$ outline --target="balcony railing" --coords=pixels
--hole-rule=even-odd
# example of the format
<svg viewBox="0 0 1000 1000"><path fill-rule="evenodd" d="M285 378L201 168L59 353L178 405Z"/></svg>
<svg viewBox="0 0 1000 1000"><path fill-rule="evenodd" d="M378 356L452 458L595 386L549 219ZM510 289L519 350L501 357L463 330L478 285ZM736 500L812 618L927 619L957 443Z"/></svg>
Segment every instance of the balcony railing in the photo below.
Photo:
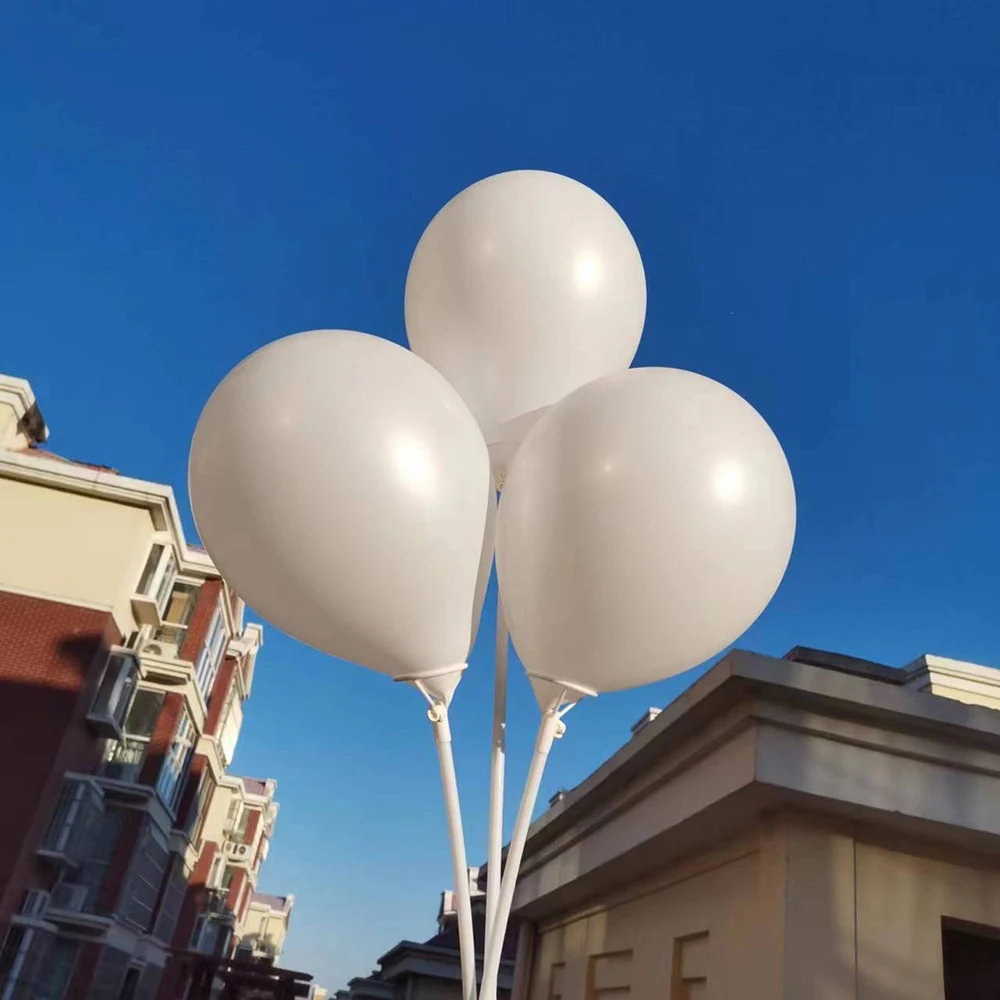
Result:
<svg viewBox="0 0 1000 1000"><path fill-rule="evenodd" d="M73 780L64 782L51 819L39 847L39 854L75 865L88 856L96 840L103 818L103 810L100 792L88 781Z"/></svg>
<svg viewBox="0 0 1000 1000"><path fill-rule="evenodd" d="M208 914L219 915L229 915L231 912L228 905L229 890L221 887L210 887L206 889L206 894L204 912Z"/></svg>
<svg viewBox="0 0 1000 1000"><path fill-rule="evenodd" d="M132 737L126 737L121 740L109 743L105 751L100 770L101 776L121 781L133 783L137 781L147 749L148 741Z"/></svg>

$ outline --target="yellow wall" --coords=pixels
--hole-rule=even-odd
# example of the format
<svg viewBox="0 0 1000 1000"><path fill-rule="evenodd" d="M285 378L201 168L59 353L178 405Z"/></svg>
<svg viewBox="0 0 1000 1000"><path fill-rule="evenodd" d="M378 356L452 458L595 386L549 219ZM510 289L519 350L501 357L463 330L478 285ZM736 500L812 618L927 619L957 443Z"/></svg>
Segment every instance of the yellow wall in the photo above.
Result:
<svg viewBox="0 0 1000 1000"><path fill-rule="evenodd" d="M31 592L55 600L113 609L120 630L127 635L134 627L129 600L142 571L155 531L149 512L141 508L8 479L0 479L0 589Z"/></svg>
<svg viewBox="0 0 1000 1000"><path fill-rule="evenodd" d="M953 856L895 835L869 831L858 834L818 818L791 815L765 821L755 835L755 846L741 853L738 845L696 858L656 874L587 910L540 924L529 981L528 1000L595 1000L628 986L628 996L646 1000L943 1000L942 917L1000 928L1000 869L969 855Z"/></svg>
<svg viewBox="0 0 1000 1000"><path fill-rule="evenodd" d="M943 1000L941 917L945 916L1000 928L1000 871L917 856L890 849L858 843L857 851L858 918L858 1000L887 1000L903 996L910 1000Z"/></svg>
<svg viewBox="0 0 1000 1000"><path fill-rule="evenodd" d="M241 935L244 940L251 938L258 939L273 946L278 953L282 951L287 931L287 920L285 916L251 905L247 912ZM267 922L262 939L261 932L265 917Z"/></svg>
<svg viewBox="0 0 1000 1000"><path fill-rule="evenodd" d="M632 997L670 999L675 963L687 965L675 991L677 998L730 997L746 1000L774 1000L774 993L762 989L757 942L759 851L736 851L721 857L706 857L701 864L632 886L630 899L543 929L537 941L529 989L530 1000L582 1000L613 995L624 986ZM651 885L665 880L668 884L652 889Z"/></svg>

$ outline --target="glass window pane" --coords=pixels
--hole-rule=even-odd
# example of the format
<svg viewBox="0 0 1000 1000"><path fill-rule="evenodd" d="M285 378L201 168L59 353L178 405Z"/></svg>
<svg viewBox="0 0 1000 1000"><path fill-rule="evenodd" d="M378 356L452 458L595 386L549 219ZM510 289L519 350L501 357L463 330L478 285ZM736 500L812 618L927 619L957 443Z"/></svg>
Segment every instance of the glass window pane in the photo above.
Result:
<svg viewBox="0 0 1000 1000"><path fill-rule="evenodd" d="M199 688L207 704L210 698L213 684L224 652L226 641L226 634L224 618L220 607L215 614L209 632L198 659L196 666L196 676Z"/></svg>
<svg viewBox="0 0 1000 1000"><path fill-rule="evenodd" d="M151 585L164 548L162 545L153 545L148 556L135 593L147 594Z"/></svg>
<svg viewBox="0 0 1000 1000"><path fill-rule="evenodd" d="M158 607L162 610L171 591L177 574L176 562L174 556L172 548L167 555L167 564L160 581L155 599Z"/></svg>
<svg viewBox="0 0 1000 1000"><path fill-rule="evenodd" d="M189 624L195 605L199 588L195 585L181 582L175 585L166 606L163 617L166 622L177 625L184 626Z"/></svg>
<svg viewBox="0 0 1000 1000"><path fill-rule="evenodd" d="M125 730L129 735L150 737L154 731L164 697L164 693L142 688L137 690L126 720Z"/></svg>
<svg viewBox="0 0 1000 1000"><path fill-rule="evenodd" d="M109 660L91 711L95 715L112 717L120 724L124 715L137 681L137 674L134 661L131 656L113 655Z"/></svg>

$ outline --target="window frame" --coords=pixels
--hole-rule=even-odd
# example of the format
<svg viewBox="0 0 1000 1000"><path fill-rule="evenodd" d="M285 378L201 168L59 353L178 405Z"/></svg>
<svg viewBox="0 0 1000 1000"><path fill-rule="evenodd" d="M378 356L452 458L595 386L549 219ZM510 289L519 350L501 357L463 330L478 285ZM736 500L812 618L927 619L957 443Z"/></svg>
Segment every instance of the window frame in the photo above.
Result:
<svg viewBox="0 0 1000 1000"><path fill-rule="evenodd" d="M139 662L134 650L115 646L110 650L101 678L88 712L87 719L98 723L104 719L110 719L120 738L123 733L125 722L138 687L140 677ZM117 668L117 672L112 682L110 692L102 699L110 671ZM131 668L127 665L126 661L131 661Z"/></svg>
<svg viewBox="0 0 1000 1000"><path fill-rule="evenodd" d="M179 560L172 539L165 535L154 538L134 592L152 601L161 615L169 597L179 572ZM154 562L153 555L157 548L161 549Z"/></svg>
<svg viewBox="0 0 1000 1000"><path fill-rule="evenodd" d="M170 745L163 757L157 777L155 787L157 794L172 815L176 813L191 757L198 738L198 734L191 714L182 703Z"/></svg>
<svg viewBox="0 0 1000 1000"><path fill-rule="evenodd" d="M134 783L138 781L150 742L165 699L165 692L138 684L133 689L128 708L122 722L122 735L120 739L107 741L102 755L100 775L111 778L104 773L106 766L113 763L123 764L134 767L134 772L131 778L110 779ZM159 697L159 707L155 716L152 730L147 734L128 730L128 721L136 700L144 691ZM141 746L141 752L135 761L120 762L112 760L120 749L138 751Z"/></svg>
<svg viewBox="0 0 1000 1000"><path fill-rule="evenodd" d="M151 629L149 641L175 646L179 653L183 645L196 609L199 594L204 581L175 573L170 588L163 606L160 610L161 624ZM175 622L169 621L166 616L175 593L180 588L186 588L191 590L191 599L187 606L187 611L183 621Z"/></svg>
<svg viewBox="0 0 1000 1000"><path fill-rule="evenodd" d="M195 663L195 682L207 707L211 699L212 690L228 645L229 639L222 602L218 599L212 619Z"/></svg>

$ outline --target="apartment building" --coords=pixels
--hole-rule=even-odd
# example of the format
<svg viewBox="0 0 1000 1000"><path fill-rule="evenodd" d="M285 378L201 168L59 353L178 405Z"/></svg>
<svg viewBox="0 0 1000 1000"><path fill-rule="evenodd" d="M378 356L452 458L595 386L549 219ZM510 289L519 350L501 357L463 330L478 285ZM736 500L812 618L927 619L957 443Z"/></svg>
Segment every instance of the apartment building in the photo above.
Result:
<svg viewBox="0 0 1000 1000"><path fill-rule="evenodd" d="M65 459L43 448L48 429L27 381L0 375L0 746L5 794L0 832L0 1000L173 1000L178 984L163 976L171 949L190 948L221 954L237 946L277 814L273 782L228 775L262 639L261 626L245 623L243 602L226 585L203 549L186 541L171 488L126 477L109 468Z"/></svg>
<svg viewBox="0 0 1000 1000"><path fill-rule="evenodd" d="M278 896L254 891L241 928L242 933L236 952L236 957L251 957L277 963L282 953L295 900L294 895Z"/></svg>

